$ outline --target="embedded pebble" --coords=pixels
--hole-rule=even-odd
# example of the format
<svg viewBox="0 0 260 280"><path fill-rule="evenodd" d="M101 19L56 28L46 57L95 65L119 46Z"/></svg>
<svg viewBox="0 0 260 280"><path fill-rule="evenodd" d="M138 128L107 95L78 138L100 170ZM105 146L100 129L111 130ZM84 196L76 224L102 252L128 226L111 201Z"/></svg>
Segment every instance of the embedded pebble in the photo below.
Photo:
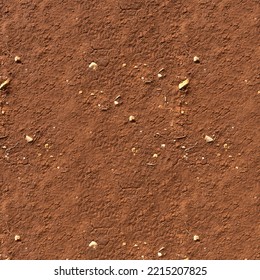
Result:
<svg viewBox="0 0 260 280"><path fill-rule="evenodd" d="M15 235L15 238L14 236L15 241L20 241L21 240L21 236L19 235Z"/></svg>
<svg viewBox="0 0 260 280"><path fill-rule="evenodd" d="M33 142L33 138L27 135L26 136L25 138L28 143Z"/></svg>
<svg viewBox="0 0 260 280"><path fill-rule="evenodd" d="M98 66L95 62L92 62L89 64L89 68L93 70L97 70Z"/></svg>
<svg viewBox="0 0 260 280"><path fill-rule="evenodd" d="M207 135L206 134L205 138L204 138L207 143L213 142L214 140L214 139Z"/></svg>
<svg viewBox="0 0 260 280"><path fill-rule="evenodd" d="M95 241L91 241L89 244L89 248L90 247L94 249L96 249L98 245Z"/></svg>
<svg viewBox="0 0 260 280"><path fill-rule="evenodd" d="M7 87L11 80L8 78L8 79L1 83L0 86L0 90L2 90L6 88Z"/></svg>
<svg viewBox="0 0 260 280"><path fill-rule="evenodd" d="M193 238L194 241L199 241L200 239L200 237L198 235L194 235Z"/></svg>
<svg viewBox="0 0 260 280"><path fill-rule="evenodd" d="M228 144L225 143L223 146L225 149L228 149Z"/></svg>
<svg viewBox="0 0 260 280"><path fill-rule="evenodd" d="M186 88L189 83L189 79L187 79L185 80L179 84L179 90L184 89Z"/></svg>
<svg viewBox="0 0 260 280"><path fill-rule="evenodd" d="M193 60L195 64L196 63L199 63L200 61L199 57L198 56L194 56Z"/></svg>
<svg viewBox="0 0 260 280"><path fill-rule="evenodd" d="M19 56L15 56L14 60L15 60L16 63L21 63L21 58Z"/></svg>
<svg viewBox="0 0 260 280"><path fill-rule="evenodd" d="M130 117L129 115L129 122L135 122L135 117L131 115Z"/></svg>
<svg viewBox="0 0 260 280"><path fill-rule="evenodd" d="M163 256L162 252L158 252L158 257L162 257Z"/></svg>

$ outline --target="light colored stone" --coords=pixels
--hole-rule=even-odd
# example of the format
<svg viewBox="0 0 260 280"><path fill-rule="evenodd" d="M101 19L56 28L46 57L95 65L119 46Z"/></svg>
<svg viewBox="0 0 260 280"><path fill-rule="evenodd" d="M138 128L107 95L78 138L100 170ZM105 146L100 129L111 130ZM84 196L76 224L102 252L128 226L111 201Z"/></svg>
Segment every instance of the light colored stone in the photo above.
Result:
<svg viewBox="0 0 260 280"><path fill-rule="evenodd" d="M33 142L33 138L27 135L26 134L25 138L28 143Z"/></svg>
<svg viewBox="0 0 260 280"><path fill-rule="evenodd" d="M130 117L129 115L129 122L135 122L135 117L131 115Z"/></svg>
<svg viewBox="0 0 260 280"><path fill-rule="evenodd" d="M97 70L98 66L95 62L92 62L89 64L89 68L93 70Z"/></svg>
<svg viewBox="0 0 260 280"><path fill-rule="evenodd" d="M97 242L93 241L92 240L89 244L89 248L90 247L94 249L96 249L98 245Z"/></svg>
<svg viewBox="0 0 260 280"><path fill-rule="evenodd" d="M15 241L20 241L21 240L21 236L19 235L15 235L15 238L14 236Z"/></svg>
<svg viewBox="0 0 260 280"><path fill-rule="evenodd" d="M189 83L189 79L187 79L185 80L179 84L179 90L185 89L188 85Z"/></svg>
<svg viewBox="0 0 260 280"><path fill-rule="evenodd" d="M194 56L193 60L195 64L196 63L199 63L200 61L199 57L198 56Z"/></svg>
<svg viewBox="0 0 260 280"><path fill-rule="evenodd" d="M21 62L21 58L19 56L15 56L14 60L15 60L16 63L20 63Z"/></svg>
<svg viewBox="0 0 260 280"><path fill-rule="evenodd" d="M194 235L193 238L194 241L199 241L200 239L200 237L198 235Z"/></svg>
<svg viewBox="0 0 260 280"><path fill-rule="evenodd" d="M206 134L205 138L204 138L207 143L213 142L215 140L213 138L207 135Z"/></svg>

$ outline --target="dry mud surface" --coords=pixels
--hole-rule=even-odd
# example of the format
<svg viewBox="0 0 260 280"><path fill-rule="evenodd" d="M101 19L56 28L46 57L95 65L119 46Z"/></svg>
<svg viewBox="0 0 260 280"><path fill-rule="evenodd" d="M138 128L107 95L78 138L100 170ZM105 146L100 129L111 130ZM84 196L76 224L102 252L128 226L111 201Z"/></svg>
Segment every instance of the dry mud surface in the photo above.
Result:
<svg viewBox="0 0 260 280"><path fill-rule="evenodd" d="M36 0L1 0L0 6L0 259L260 259L259 194L259 57L259 1L225 0L213 1L201 0L169 1L120 0L116 1ZM179 90L177 85L189 78L189 84Z"/></svg>

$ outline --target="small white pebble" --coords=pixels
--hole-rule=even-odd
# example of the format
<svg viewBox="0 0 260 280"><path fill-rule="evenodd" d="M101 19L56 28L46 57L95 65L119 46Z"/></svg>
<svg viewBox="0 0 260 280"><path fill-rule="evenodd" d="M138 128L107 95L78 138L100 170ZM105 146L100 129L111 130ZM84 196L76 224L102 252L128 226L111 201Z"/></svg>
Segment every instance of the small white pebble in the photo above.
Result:
<svg viewBox="0 0 260 280"><path fill-rule="evenodd" d="M122 67L126 67L126 63L124 63L123 62Z"/></svg>
<svg viewBox="0 0 260 280"><path fill-rule="evenodd" d="M33 142L33 138L27 135L26 134L25 139L28 143Z"/></svg>
<svg viewBox="0 0 260 280"><path fill-rule="evenodd" d="M200 237L198 235L194 235L193 238L194 241L199 241L200 239Z"/></svg>
<svg viewBox="0 0 260 280"><path fill-rule="evenodd" d="M89 244L89 248L90 247L94 249L96 249L98 245L95 241L91 241Z"/></svg>
<svg viewBox="0 0 260 280"><path fill-rule="evenodd" d="M89 64L89 68L93 70L97 70L98 66L95 62L92 62Z"/></svg>
<svg viewBox="0 0 260 280"><path fill-rule="evenodd" d="M158 257L162 257L163 256L162 252L158 252Z"/></svg>
<svg viewBox="0 0 260 280"><path fill-rule="evenodd" d="M166 144L161 144L161 148L165 148L166 146Z"/></svg>
<svg viewBox="0 0 260 280"><path fill-rule="evenodd" d="M151 157L156 158L158 157L158 154L152 154L154 155Z"/></svg>
<svg viewBox="0 0 260 280"><path fill-rule="evenodd" d="M15 60L16 63L20 63L21 62L21 58L19 56L15 56L14 60Z"/></svg>
<svg viewBox="0 0 260 280"><path fill-rule="evenodd" d="M15 238L14 236L15 241L20 241L21 240L21 236L19 235L15 235Z"/></svg>
<svg viewBox="0 0 260 280"><path fill-rule="evenodd" d="M129 115L129 122L135 122L135 117L131 115L130 117Z"/></svg>
<svg viewBox="0 0 260 280"><path fill-rule="evenodd" d="M193 60L195 64L196 63L199 63L200 61L199 57L198 56L194 56Z"/></svg>
<svg viewBox="0 0 260 280"><path fill-rule="evenodd" d="M225 143L223 146L225 149L228 149L228 144Z"/></svg>
<svg viewBox="0 0 260 280"><path fill-rule="evenodd" d="M213 142L215 140L213 138L207 135L206 134L205 138L204 138L207 143Z"/></svg>
<svg viewBox="0 0 260 280"><path fill-rule="evenodd" d="M157 74L159 75L157 75L159 79L163 77L164 76L160 73Z"/></svg>

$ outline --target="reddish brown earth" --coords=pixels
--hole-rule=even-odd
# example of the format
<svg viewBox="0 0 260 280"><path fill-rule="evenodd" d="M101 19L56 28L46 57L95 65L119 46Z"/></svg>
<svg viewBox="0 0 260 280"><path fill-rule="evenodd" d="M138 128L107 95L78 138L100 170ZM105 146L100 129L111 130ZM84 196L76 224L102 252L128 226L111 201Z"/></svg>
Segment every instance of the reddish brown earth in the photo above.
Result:
<svg viewBox="0 0 260 280"><path fill-rule="evenodd" d="M259 67L259 13L259 0L218 0L155 1L133 0L108 1L42 0L5 0L0 2L0 84L10 77L11 82L1 89L0 99L0 259L236 259L260 259L259 186ZM191 81L183 91L178 90L178 84L187 78ZM98 63L98 70L89 69L90 62ZM205 134L215 139L210 144L205 141ZM97 242L97 249L88 246L91 241ZM200 63L193 63L193 56L200 57ZM33 142L27 144L26 134L33 138ZM129 115L135 116L135 122L128 122ZM21 64L14 61L14 56L20 56ZM194 242L193 235L198 235L200 240ZM113 104L119 94L119 105ZM15 235L20 235L21 241L15 241ZM158 74L161 68L163 77L159 78Z"/></svg>

